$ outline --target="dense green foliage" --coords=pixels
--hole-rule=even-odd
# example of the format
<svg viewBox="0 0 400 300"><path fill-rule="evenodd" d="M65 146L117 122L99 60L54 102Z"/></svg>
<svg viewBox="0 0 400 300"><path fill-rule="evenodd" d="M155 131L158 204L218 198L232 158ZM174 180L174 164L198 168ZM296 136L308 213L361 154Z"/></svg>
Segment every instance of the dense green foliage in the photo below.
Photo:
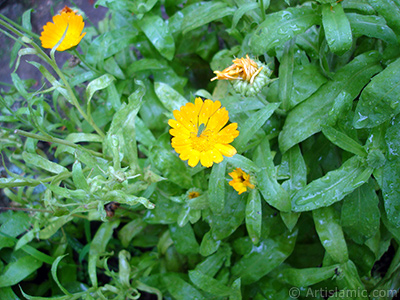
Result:
<svg viewBox="0 0 400 300"><path fill-rule="evenodd" d="M86 23L86 34L77 49L68 51L79 57L60 68L56 64L58 52L52 50L49 56L41 49L37 34L31 32L30 11L23 14L21 26L0 15L1 32L16 39L10 63L15 69L28 53L40 57L43 63L29 62L43 74L43 81L34 88L32 80L21 80L15 71L11 76L15 87L1 93L0 138L6 177L0 179L0 186L12 205L27 211L9 210L0 214L0 299L136 299L154 294L159 299L291 299L391 299L399 287L400 239L400 0L284 1L215 0L211 1L155 0L98 0L95 5L109 7L108 15L96 28ZM171 147L168 122L172 112L197 96L220 101L229 112L230 121L238 123L240 134L233 144L239 153L210 168L188 166ZM224 80L210 82L214 71L229 67L234 57L243 57L247 54L267 64L275 79L256 96L244 97L236 93L229 82ZM256 188L239 195L228 183L228 173L238 167L249 173ZM120 203L114 214L107 205L111 202ZM191 199L188 194L194 191L201 195Z"/></svg>

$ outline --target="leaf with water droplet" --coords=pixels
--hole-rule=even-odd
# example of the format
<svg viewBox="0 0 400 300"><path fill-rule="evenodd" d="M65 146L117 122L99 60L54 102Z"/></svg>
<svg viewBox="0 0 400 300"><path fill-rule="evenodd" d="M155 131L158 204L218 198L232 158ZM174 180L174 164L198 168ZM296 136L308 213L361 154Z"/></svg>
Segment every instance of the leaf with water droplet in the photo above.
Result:
<svg viewBox="0 0 400 300"><path fill-rule="evenodd" d="M392 114L397 115L400 111L399 98L400 100L400 57L397 60L388 65L386 69L381 72L371 80L371 82L366 86L361 94L360 99L357 105L353 124L355 128L372 128L390 119Z"/></svg>

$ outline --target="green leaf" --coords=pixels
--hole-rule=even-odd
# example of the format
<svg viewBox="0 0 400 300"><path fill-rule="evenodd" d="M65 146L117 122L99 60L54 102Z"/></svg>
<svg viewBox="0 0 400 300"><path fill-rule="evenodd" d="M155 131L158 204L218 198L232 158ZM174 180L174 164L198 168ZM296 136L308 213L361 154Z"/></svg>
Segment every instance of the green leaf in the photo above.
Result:
<svg viewBox="0 0 400 300"><path fill-rule="evenodd" d="M162 56L169 60L173 59L175 51L175 45L173 37L169 31L169 27L167 26L162 18L156 15L146 15L143 19L139 21L139 25L142 30L153 45L158 51Z"/></svg>
<svg viewBox="0 0 400 300"><path fill-rule="evenodd" d="M313 216L316 230L320 239L322 245L335 262L343 263L348 260L348 252L346 242L344 238L343 232L342 228L340 224L340 219L338 214L332 206L318 209L313 211Z"/></svg>
<svg viewBox="0 0 400 300"><path fill-rule="evenodd" d="M245 218L247 231L253 243L254 244L258 244L261 234L262 211L261 202L261 198L259 192L255 189L251 189L248 196L247 200L246 209L246 214Z"/></svg>
<svg viewBox="0 0 400 300"><path fill-rule="evenodd" d="M183 106L188 103L186 99L175 90L167 84L160 82L155 82L154 85L155 92L157 96L161 102L168 111L173 112L174 110L178 110Z"/></svg>
<svg viewBox="0 0 400 300"><path fill-rule="evenodd" d="M223 284L218 280L213 278L212 277L202 273L202 272L197 270L193 270L188 272L189 276L189 277L192 282L198 287L204 291L214 295L224 297L224 296L228 296L236 292L231 288Z"/></svg>
<svg viewBox="0 0 400 300"><path fill-rule="evenodd" d="M16 285L42 266L42 262L28 255L25 256L21 257L17 260L8 264L0 275L0 288Z"/></svg>
<svg viewBox="0 0 400 300"><path fill-rule="evenodd" d="M307 168L299 146L296 145L283 154L281 164L279 168L279 175L289 176L289 179L282 183L282 187L289 193L292 195L297 191L305 186L307 181Z"/></svg>
<svg viewBox="0 0 400 300"><path fill-rule="evenodd" d="M363 185L350 194L345 197L343 203L341 211L341 223L346 233L358 244L363 244L368 239L374 236L379 229L380 221L380 212L378 206L379 200L372 184L368 183Z"/></svg>
<svg viewBox="0 0 400 300"><path fill-rule="evenodd" d="M256 9L259 7L258 3L252 2L248 2L250 3L245 3L241 4L235 12L232 19L232 23L231 30L235 29L237 25L240 20L246 13Z"/></svg>
<svg viewBox="0 0 400 300"><path fill-rule="evenodd" d="M232 273L234 276L241 277L243 284L249 284L257 281L262 277L269 273L283 262L292 253L297 235L297 231L289 234L286 232L283 234L275 236L276 237L262 240L259 245L253 245L251 252L243 256L232 268Z"/></svg>
<svg viewBox="0 0 400 300"><path fill-rule="evenodd" d="M87 182L86 178L83 173L81 163L77 161L75 161L72 168L72 177L75 185L77 189L81 189L84 190L88 192L89 190L89 186Z"/></svg>
<svg viewBox="0 0 400 300"><path fill-rule="evenodd" d="M285 124L279 136L279 145L282 152L286 151L294 145L302 141L321 130L321 126L328 123L327 120L329 117L329 123L335 123L337 118L343 113L345 109L350 109L352 102L358 95L364 86L370 79L373 75L381 70L379 62L380 56L377 52L369 52L358 56L351 62L337 72L334 76L333 80L320 87L313 95L290 111L286 119Z"/></svg>
<svg viewBox="0 0 400 300"><path fill-rule="evenodd" d="M394 116L400 112L400 103L398 99L400 98L400 58L393 62L384 70L372 79L370 83L366 86L361 94L360 99L357 105L353 123L355 128L371 128L381 124Z"/></svg>
<svg viewBox="0 0 400 300"><path fill-rule="evenodd" d="M290 99L292 98L293 84L293 76L295 65L295 60L294 53L297 48L295 45L295 40L293 39L287 42L284 46L283 52L282 56L280 60L279 71L279 98L282 103L282 109L286 111L290 109Z"/></svg>
<svg viewBox="0 0 400 300"><path fill-rule="evenodd" d="M179 253L188 255L189 254L197 254L199 249L199 245L196 240L193 230L189 223L184 226L180 227L176 224L169 225L170 234L176 248Z"/></svg>
<svg viewBox="0 0 400 300"><path fill-rule="evenodd" d="M129 245L129 244L133 238L141 232L143 231L143 229L148 225L139 218L138 218L131 221L122 227L118 232L118 236L121 241L121 243L126 249Z"/></svg>
<svg viewBox="0 0 400 300"><path fill-rule="evenodd" d="M115 79L115 77L109 74L105 74L100 77L93 80L89 83L86 89L86 95L87 103L89 104L91 100L91 99L96 91L104 89L108 87Z"/></svg>
<svg viewBox="0 0 400 300"><path fill-rule="evenodd" d="M399 138L400 130L400 124L397 120L394 125L388 128L385 136L385 140L387 147L387 162L383 168L382 193L384 201L386 214L388 219L394 226L399 227L400 225L400 219L399 215L400 207L400 191L398 188L400 185L400 176L399 172L400 164L400 160L399 156L400 150L400 142Z"/></svg>
<svg viewBox="0 0 400 300"><path fill-rule="evenodd" d="M228 5L222 2L216 1L212 2L203 2L195 3L186 8L186 13L183 9L180 13L184 13L184 16L181 29L184 34L192 30L216 20L232 14L236 11L232 8L228 7Z"/></svg>
<svg viewBox="0 0 400 300"><path fill-rule="evenodd" d="M132 170L138 170L138 159L137 148L135 138L135 119L142 104L143 90L143 84L140 80L135 82L140 86L137 90L128 97L129 103L127 106L124 102L119 111L114 115L109 131L107 133L106 139L107 143L104 144L104 153L113 153L113 147L116 151L113 141L115 137L118 142L118 152L122 152L123 156L118 159L122 159L124 158L128 161Z"/></svg>
<svg viewBox="0 0 400 300"><path fill-rule="evenodd" d="M203 256L208 256L212 254L217 251L221 243L221 241L213 238L211 231L208 231L203 237L200 247L199 253Z"/></svg>
<svg viewBox="0 0 400 300"><path fill-rule="evenodd" d="M324 176L311 182L304 188L298 191L292 198L292 210L296 212L313 210L322 207L328 206L343 199L348 194L354 191L358 187L367 182L373 170L361 163L357 157L352 157L343 164L339 169L329 172Z"/></svg>
<svg viewBox="0 0 400 300"><path fill-rule="evenodd" d="M387 23L395 32L398 36L400 33L400 25L398 21L400 18L400 8L397 2L397 5L396 2L398 1L388 0L368 0L368 2L378 14L385 18L385 19Z"/></svg>
<svg viewBox="0 0 400 300"><path fill-rule="evenodd" d="M126 78L123 72L120 67L115 60L114 57L110 57L104 61L104 70L108 73L114 76L119 79L126 79ZM110 102L116 102L115 99L109 99ZM118 108L115 104L111 105L115 108Z"/></svg>
<svg viewBox="0 0 400 300"><path fill-rule="evenodd" d="M348 262L343 263L340 267L338 271L339 275L336 278L337 286L342 290L354 291L358 291L358 296L352 299L359 300L365 300L369 299L368 294L361 280L357 271L357 268L354 263L350 260L346 261Z"/></svg>
<svg viewBox="0 0 400 300"><path fill-rule="evenodd" d="M210 207L214 214L219 214L223 211L225 204L225 185L226 159L220 163L213 165L209 181L209 194L208 198Z"/></svg>
<svg viewBox="0 0 400 300"><path fill-rule="evenodd" d="M40 231L38 235L40 239L44 240L48 239L53 235L64 225L73 219L73 217L71 216L63 216L59 217L54 217L48 221L50 221L50 222L47 226Z"/></svg>
<svg viewBox="0 0 400 300"><path fill-rule="evenodd" d="M342 149L362 157L367 157L367 153L365 149L358 143L354 140L345 134L329 126L324 126L322 129L323 134L334 144Z"/></svg>
<svg viewBox="0 0 400 300"><path fill-rule="evenodd" d="M339 3L338 5L324 4L322 6L322 21L324 29L327 42L329 46L330 50L336 54L341 55L352 48L352 33L349 21L344 13L342 5Z"/></svg>
<svg viewBox="0 0 400 300"><path fill-rule="evenodd" d="M325 267L311 268L299 269L291 268L287 268L281 271L277 277L281 279L296 287L304 287L313 285L322 281L330 279L335 276L335 272L340 265L336 264L329 266Z"/></svg>
<svg viewBox="0 0 400 300"><path fill-rule="evenodd" d="M95 65L103 61L107 58L113 55L132 44L138 36L138 31L133 26L129 26L129 28L120 28L113 30L107 32L101 35L91 42L86 54L86 59L87 63ZM101 50L99 53L99 48Z"/></svg>
<svg viewBox="0 0 400 300"><path fill-rule="evenodd" d="M162 176L167 178L178 185L184 187L188 189L192 187L192 178L189 173L187 167L184 162L177 157L172 151L172 147L165 149L160 146L153 146L150 153L150 157L155 167L162 172Z"/></svg>
<svg viewBox="0 0 400 300"><path fill-rule="evenodd" d="M308 98L322 85L327 82L327 78L322 75L319 67L311 64L307 64L309 65L295 66L293 73L293 90L289 99L289 107L290 109L294 107Z"/></svg>
<svg viewBox="0 0 400 300"><path fill-rule="evenodd" d="M227 162L235 168L239 167L247 172L258 172L261 170L259 166L258 166L251 160L239 154L236 154L232 157L227 157L223 160Z"/></svg>
<svg viewBox="0 0 400 300"><path fill-rule="evenodd" d="M178 274L174 273L166 273L162 278L166 287L168 291L173 297L174 299L179 300L185 300L189 299L204 300L206 299L199 291L190 284L183 280Z"/></svg>
<svg viewBox="0 0 400 300"><path fill-rule="evenodd" d="M61 284L58 278L57 274L57 270L59 262L64 258L67 254L60 256L56 258L52 265L51 270L52 277L54 281L55 281L57 285L63 293L67 295L72 296L72 294L67 291Z"/></svg>
<svg viewBox="0 0 400 300"><path fill-rule="evenodd" d="M387 26L385 19L379 16L371 15L367 16L367 15L358 14L354 13L345 13L350 23L352 31L354 35L364 35L373 38L378 38L390 44L397 44L397 38L395 34L390 27Z"/></svg>
<svg viewBox="0 0 400 300"><path fill-rule="evenodd" d="M106 223L101 224L94 237L90 245L89 256L88 269L89 277L93 286L97 287L97 277L96 266L99 256L105 252L107 245L113 234L115 228L117 228L121 220L117 219Z"/></svg>
<svg viewBox="0 0 400 300"><path fill-rule="evenodd" d="M237 149L238 153L242 153L244 149L248 143L248 142L253 136L265 123L279 106L279 103L271 103L267 105L267 106L253 114L246 120L242 127L240 124L238 129L240 133L238 137L234 140L233 146Z"/></svg>
<svg viewBox="0 0 400 300"><path fill-rule="evenodd" d="M290 211L290 202L288 194L277 181L277 177L272 155L268 139L265 138L261 143L256 149L254 153L254 163L262 169L260 171L255 173L257 183L256 188L259 189L265 200L270 205L275 207L281 211Z"/></svg>
<svg viewBox="0 0 400 300"><path fill-rule="evenodd" d="M291 8L270 14L267 14L264 21L256 28L255 32L250 39L250 47L254 55L260 55L266 52L270 53L277 47L282 45L289 40L298 35L304 32L313 25L321 23L320 15L313 8L306 6L301 6L299 7Z"/></svg>
<svg viewBox="0 0 400 300"><path fill-rule="evenodd" d="M64 167L56 163L52 162L41 156L36 154L32 154L27 152L23 152L22 156L26 163L35 167L46 170L47 171L56 174L67 172L69 171Z"/></svg>
<svg viewBox="0 0 400 300"><path fill-rule="evenodd" d="M207 255L206 254L207 258L203 261L201 263L197 264L195 270L196 270L211 277L214 277L220 269L225 261L230 258L231 252L230 248L228 247L221 247L216 253L211 255L211 253ZM206 235L209 234L208 232Z"/></svg>
<svg viewBox="0 0 400 300"><path fill-rule="evenodd" d="M243 197L239 196L235 190L230 189L225 198L225 206L223 210L220 215L212 215L211 218L210 223L212 235L215 240L221 240L231 235L242 223L244 219L245 215L245 202Z"/></svg>
<svg viewBox="0 0 400 300"><path fill-rule="evenodd" d="M5 300L20 300L20 298L16 295L11 287L3 287L5 288L0 288L0 295L2 295L2 299Z"/></svg>

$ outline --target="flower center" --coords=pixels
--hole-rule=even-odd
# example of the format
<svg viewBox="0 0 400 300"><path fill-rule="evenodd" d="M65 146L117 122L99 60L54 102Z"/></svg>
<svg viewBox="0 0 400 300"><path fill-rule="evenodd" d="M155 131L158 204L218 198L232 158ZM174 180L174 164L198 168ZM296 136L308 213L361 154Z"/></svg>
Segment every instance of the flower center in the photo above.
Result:
<svg viewBox="0 0 400 300"><path fill-rule="evenodd" d="M192 148L200 152L205 152L212 149L215 144L214 131L207 128L199 134L198 130L195 132L191 132L191 138L190 136L191 144Z"/></svg>

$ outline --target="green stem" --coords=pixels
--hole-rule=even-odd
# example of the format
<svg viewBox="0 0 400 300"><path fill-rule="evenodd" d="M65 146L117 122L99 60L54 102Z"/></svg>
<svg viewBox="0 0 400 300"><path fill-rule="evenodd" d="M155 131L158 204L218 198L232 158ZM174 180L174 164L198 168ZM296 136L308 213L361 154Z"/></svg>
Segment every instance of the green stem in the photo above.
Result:
<svg viewBox="0 0 400 300"><path fill-rule="evenodd" d="M14 27L21 31L26 33L26 34L30 35L34 38L39 39L39 35L36 34L28 30L22 26L13 21L6 17L2 14L0 14L0 18L1 18L10 24Z"/></svg>
<svg viewBox="0 0 400 300"><path fill-rule="evenodd" d="M259 0L261 12L262 19L264 22L266 18L265 13L264 2L263 0Z"/></svg>
<svg viewBox="0 0 400 300"><path fill-rule="evenodd" d="M88 117L88 116L81 107L69 83L64 75L58 67L55 61L51 60L50 59L51 63L49 63L58 75L63 82L67 90L70 95L72 102L82 116L95 130L103 139L105 135L99 127L95 123L92 118Z"/></svg>
<svg viewBox="0 0 400 300"><path fill-rule="evenodd" d="M43 141L60 144L71 147L77 149L82 149L90 153L95 156L99 157L103 157L103 155L102 154L92 150L84 148L79 145L72 143L72 142L57 138L50 136L45 136L32 133L17 129L13 133L18 134L27 137Z"/></svg>
<svg viewBox="0 0 400 300"><path fill-rule="evenodd" d="M79 58L78 59L82 62L81 63L92 71L98 74L100 72L95 68L93 67L85 61L85 58L75 49L72 51L75 56Z"/></svg>

